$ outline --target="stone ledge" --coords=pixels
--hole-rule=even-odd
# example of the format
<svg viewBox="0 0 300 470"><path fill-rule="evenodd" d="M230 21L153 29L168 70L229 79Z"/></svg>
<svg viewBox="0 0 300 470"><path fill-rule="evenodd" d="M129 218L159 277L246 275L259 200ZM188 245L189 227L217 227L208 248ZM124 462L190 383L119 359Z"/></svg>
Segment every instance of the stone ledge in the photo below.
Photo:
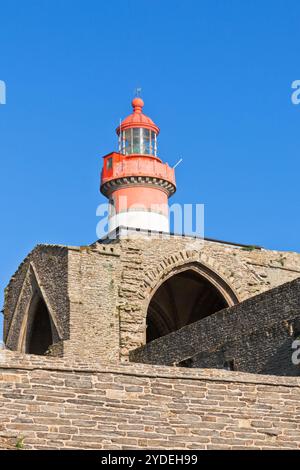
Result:
<svg viewBox="0 0 300 470"><path fill-rule="evenodd" d="M0 370L46 370L85 373L102 373L132 376L164 378L201 381L224 382L291 387L300 387L300 377L273 376L221 370L219 369L194 369L133 363L98 363L94 361L89 362L77 361L73 361L47 357L28 355L6 350L0 350Z"/></svg>

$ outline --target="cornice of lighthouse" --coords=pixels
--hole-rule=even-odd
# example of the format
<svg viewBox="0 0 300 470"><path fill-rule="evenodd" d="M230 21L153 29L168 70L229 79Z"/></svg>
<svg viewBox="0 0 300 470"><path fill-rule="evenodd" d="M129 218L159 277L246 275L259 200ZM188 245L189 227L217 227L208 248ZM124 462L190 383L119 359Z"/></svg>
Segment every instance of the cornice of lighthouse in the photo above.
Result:
<svg viewBox="0 0 300 470"><path fill-rule="evenodd" d="M146 186L155 188L160 190L166 193L168 197L169 197L175 193L176 189L175 185L168 181L163 179L159 179L155 177L149 176L129 176L127 177L123 177L111 180L102 185L100 189L105 196L109 196L111 193L117 189L122 189L130 187L128 186L142 187Z"/></svg>

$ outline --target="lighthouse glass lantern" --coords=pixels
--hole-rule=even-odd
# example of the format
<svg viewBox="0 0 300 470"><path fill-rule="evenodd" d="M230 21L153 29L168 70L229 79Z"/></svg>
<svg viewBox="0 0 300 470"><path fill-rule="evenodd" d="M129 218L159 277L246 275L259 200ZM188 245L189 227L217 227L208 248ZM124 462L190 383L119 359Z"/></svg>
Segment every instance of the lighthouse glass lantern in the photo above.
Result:
<svg viewBox="0 0 300 470"><path fill-rule="evenodd" d="M138 127L136 128L131 128L120 132L120 142L119 151L124 155L140 154L145 155L150 155L157 156L157 134L152 130L146 128Z"/></svg>

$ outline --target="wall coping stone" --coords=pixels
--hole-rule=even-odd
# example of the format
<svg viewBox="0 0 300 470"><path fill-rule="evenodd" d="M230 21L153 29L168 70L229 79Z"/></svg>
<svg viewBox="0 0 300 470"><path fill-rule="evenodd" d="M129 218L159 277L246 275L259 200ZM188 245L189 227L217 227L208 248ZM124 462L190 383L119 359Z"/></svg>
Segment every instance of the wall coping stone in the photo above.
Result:
<svg viewBox="0 0 300 470"><path fill-rule="evenodd" d="M218 369L194 369L133 363L115 363L109 362L103 363L65 360L61 359L23 354L6 350L0 350L0 369L7 370L39 370L87 373L102 373L131 376L174 379L220 382L225 382L290 387L300 387L300 377L292 377L265 375L231 371L227 371Z"/></svg>

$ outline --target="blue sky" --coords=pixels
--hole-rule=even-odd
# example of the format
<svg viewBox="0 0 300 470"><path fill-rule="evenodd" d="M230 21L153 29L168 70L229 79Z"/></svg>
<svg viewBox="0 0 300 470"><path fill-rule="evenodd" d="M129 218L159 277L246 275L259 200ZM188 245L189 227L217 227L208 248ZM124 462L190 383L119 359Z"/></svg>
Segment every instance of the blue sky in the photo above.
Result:
<svg viewBox="0 0 300 470"><path fill-rule="evenodd" d="M116 148L117 140L114 131L120 119L129 113L134 88L141 87L146 112L160 125L159 156L172 165L182 156L184 160L177 170L177 192L172 202L205 203L205 235L209 237L264 246L273 249L300 251L299 184L299 137L300 107L291 103L291 82L300 78L299 62L300 50L299 1L263 0L209 0L163 1L127 0L108 2L97 0L12 0L5 2L0 2L0 77L7 85L7 105L0 105L0 193L1 225L0 303L5 285L25 255L39 242L79 245L91 243L96 239L96 207L103 199L98 190L102 156Z"/></svg>

